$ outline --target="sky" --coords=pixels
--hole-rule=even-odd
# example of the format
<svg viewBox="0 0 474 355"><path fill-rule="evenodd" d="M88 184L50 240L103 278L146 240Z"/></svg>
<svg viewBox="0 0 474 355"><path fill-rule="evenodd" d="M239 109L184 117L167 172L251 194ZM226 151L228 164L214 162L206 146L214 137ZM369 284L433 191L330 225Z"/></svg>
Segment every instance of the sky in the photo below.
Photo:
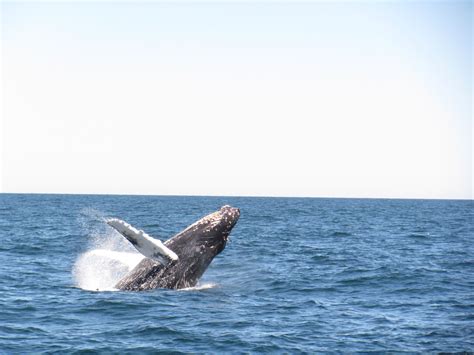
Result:
<svg viewBox="0 0 474 355"><path fill-rule="evenodd" d="M289 2L110 2L2 2L1 7L1 192L182 195L271 196L472 199L473 181L472 146L472 2L441 1Z"/></svg>

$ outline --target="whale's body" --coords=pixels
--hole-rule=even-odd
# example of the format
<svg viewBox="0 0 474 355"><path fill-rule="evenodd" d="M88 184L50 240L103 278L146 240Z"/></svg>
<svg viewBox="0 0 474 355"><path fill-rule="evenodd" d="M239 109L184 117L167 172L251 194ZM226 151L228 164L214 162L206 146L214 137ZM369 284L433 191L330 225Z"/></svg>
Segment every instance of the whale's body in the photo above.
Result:
<svg viewBox="0 0 474 355"><path fill-rule="evenodd" d="M177 260L168 258L166 262L160 262L161 258L152 259L148 257L144 258L134 269L118 282L115 289L137 291L159 288L181 289L195 286L215 256L224 249L230 232L236 223L240 215L239 209L224 205L220 210L206 216L196 222L164 243L164 256L171 251L177 255ZM127 239L130 240L130 236L126 235ZM144 254L142 250L136 248ZM131 241L135 245L135 241Z"/></svg>

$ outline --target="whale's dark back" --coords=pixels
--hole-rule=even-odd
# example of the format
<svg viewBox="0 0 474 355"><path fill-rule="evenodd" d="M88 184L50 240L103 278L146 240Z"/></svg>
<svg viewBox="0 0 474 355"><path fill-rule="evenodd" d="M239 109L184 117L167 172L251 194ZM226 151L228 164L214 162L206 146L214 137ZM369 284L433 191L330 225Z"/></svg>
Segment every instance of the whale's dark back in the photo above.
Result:
<svg viewBox="0 0 474 355"><path fill-rule="evenodd" d="M123 290L147 290L157 288L166 288L177 289L195 286L198 281L216 255L224 249L230 232L238 220L240 213L238 209L228 206L224 206L218 211L206 216L165 242L165 245L176 253L180 259L164 266L148 258L143 259L133 270L117 283L116 288Z"/></svg>

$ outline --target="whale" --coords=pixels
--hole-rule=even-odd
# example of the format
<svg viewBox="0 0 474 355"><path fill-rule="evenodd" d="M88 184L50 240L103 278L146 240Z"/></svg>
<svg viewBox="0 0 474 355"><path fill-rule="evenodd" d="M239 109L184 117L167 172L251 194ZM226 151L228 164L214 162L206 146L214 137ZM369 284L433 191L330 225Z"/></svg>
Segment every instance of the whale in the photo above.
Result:
<svg viewBox="0 0 474 355"><path fill-rule="evenodd" d="M215 257L223 251L227 243L231 231L240 217L240 209L226 205L218 210L203 217L163 243L142 231L116 218L109 219L106 222L129 241L139 252L145 256L138 264L115 285L116 289L126 291L143 291L159 288L178 289L194 287Z"/></svg>

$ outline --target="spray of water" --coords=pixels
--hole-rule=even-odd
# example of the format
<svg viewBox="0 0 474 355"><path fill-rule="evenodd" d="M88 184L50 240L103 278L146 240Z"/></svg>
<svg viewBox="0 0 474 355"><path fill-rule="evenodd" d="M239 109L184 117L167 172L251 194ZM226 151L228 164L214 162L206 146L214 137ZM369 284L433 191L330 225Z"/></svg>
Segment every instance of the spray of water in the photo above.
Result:
<svg viewBox="0 0 474 355"><path fill-rule="evenodd" d="M76 286L82 289L97 291L112 291L115 284L138 264L143 257L121 236L105 224L105 215L99 211L91 209L86 209L81 211L78 221L89 237L88 250L79 256L76 261L73 268L73 276Z"/></svg>

